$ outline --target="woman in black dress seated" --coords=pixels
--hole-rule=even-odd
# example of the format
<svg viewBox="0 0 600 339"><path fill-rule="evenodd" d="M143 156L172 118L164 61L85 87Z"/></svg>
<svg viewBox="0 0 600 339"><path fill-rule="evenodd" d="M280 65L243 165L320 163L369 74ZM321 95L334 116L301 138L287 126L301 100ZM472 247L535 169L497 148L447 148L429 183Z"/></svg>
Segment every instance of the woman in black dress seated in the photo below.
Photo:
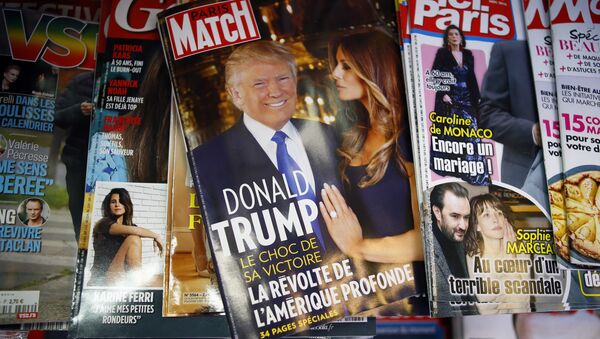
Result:
<svg viewBox="0 0 600 339"><path fill-rule="evenodd" d="M340 100L357 106L349 112L356 116L348 119L353 122L344 133L337 153L341 156L340 173L344 183L348 205L336 187L326 185L322 192L323 200L320 207L330 233L337 246L347 255L378 264L391 264L417 262L414 266L417 285L424 284L419 278L424 276L422 242L419 227L414 173L410 143L410 135L406 126L406 117L399 45L389 36L376 30L342 37L329 45L329 59ZM388 303L395 300L393 295L386 298Z"/></svg>
<svg viewBox="0 0 600 339"><path fill-rule="evenodd" d="M163 244L158 234L150 230L136 225L132 223L133 211L133 205L128 191L123 188L113 188L105 197L102 204L103 218L98 221L94 227L93 234L94 260L91 270L91 277L89 285L113 285L126 278L125 273L142 268L142 243L141 238L153 238L153 243L162 255Z"/></svg>
<svg viewBox="0 0 600 339"><path fill-rule="evenodd" d="M447 84L448 90L437 90L435 100L435 111L438 116L463 118L471 120L471 124L467 126L461 125L455 127L474 129L478 128L477 120L480 96L479 88L474 70L474 60L473 53L465 48L466 44L463 32L456 25L449 25L445 30L443 38L443 46L437 52L431 69L441 72L440 78L447 78L450 73L454 80ZM457 159L455 155L430 150L431 158L430 167L437 173L444 176L449 175L457 177L475 185L489 184L489 174L484 157L476 153L472 155L465 155L462 160L483 162L485 169L484 173L475 176L465 173L448 172L433 168L433 158ZM475 137L457 137L438 135L438 139L462 142L471 142L475 147L481 140Z"/></svg>

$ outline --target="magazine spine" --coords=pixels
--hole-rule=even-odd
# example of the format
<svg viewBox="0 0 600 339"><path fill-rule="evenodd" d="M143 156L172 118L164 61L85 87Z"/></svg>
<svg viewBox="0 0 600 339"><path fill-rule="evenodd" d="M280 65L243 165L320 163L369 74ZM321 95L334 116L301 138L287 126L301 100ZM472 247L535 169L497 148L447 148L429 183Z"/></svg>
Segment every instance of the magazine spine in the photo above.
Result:
<svg viewBox="0 0 600 339"><path fill-rule="evenodd" d="M70 338L74 338L78 337L78 330L79 324L78 317L80 309L81 303L81 296L83 285L83 278L86 259L87 254L87 250L79 249L77 253L77 257L75 271L74 283L72 299L71 310L71 323L68 335Z"/></svg>

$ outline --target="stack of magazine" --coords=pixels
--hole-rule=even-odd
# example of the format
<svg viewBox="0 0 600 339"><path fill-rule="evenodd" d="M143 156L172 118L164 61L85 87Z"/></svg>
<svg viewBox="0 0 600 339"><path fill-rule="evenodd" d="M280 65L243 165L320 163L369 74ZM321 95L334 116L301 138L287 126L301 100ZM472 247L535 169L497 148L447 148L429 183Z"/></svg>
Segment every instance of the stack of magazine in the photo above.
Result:
<svg viewBox="0 0 600 339"><path fill-rule="evenodd" d="M98 45L95 92L95 109L90 132L82 227L70 335L74 337L172 337L229 337L231 332L224 315L223 304L209 250L206 245L198 199L192 183L183 146L183 136L179 120L172 114L171 85L157 30L157 13L172 6L174 2L138 2L114 1L104 4L102 24L106 35ZM362 317L339 322L328 327L311 329L308 335L362 333L371 333L375 322Z"/></svg>
<svg viewBox="0 0 600 339"><path fill-rule="evenodd" d="M593 309L600 305L600 177L600 12L597 2L586 0L439 1L419 0L251 1L70 1L62 6L40 0L36 5L3 7L0 19L3 77L0 95L1 243L0 323L35 328L69 328L71 337L266 337L375 335L374 317L428 315L439 317Z"/></svg>
<svg viewBox="0 0 600 339"><path fill-rule="evenodd" d="M594 253L598 220L597 172L595 144L598 93L599 51L592 41L600 32L597 10L592 2L492 1L457 3L414 0L399 3L408 98L414 99L409 108L416 135L413 150L420 165L423 233L431 314L438 316L514 313L590 308L596 307L598 273L592 270L598 258Z"/></svg>

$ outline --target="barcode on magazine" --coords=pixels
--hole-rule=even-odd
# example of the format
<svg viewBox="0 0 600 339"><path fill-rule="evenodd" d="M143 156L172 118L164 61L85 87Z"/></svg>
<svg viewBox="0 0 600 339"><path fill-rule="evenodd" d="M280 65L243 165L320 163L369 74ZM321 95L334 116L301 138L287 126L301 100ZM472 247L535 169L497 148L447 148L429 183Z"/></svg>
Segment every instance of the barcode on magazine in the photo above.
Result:
<svg viewBox="0 0 600 339"><path fill-rule="evenodd" d="M70 322L65 321L63 322L38 322L26 323L22 323L20 328L24 330L35 330L58 331L64 331L69 330Z"/></svg>
<svg viewBox="0 0 600 339"><path fill-rule="evenodd" d="M33 318L37 317L39 302L39 291L0 291L0 315L9 314L16 314L21 315L25 318Z"/></svg>
<svg viewBox="0 0 600 339"><path fill-rule="evenodd" d="M331 322L340 323L359 323L368 322L368 318L366 317L345 317L339 320L333 321Z"/></svg>
<svg viewBox="0 0 600 339"><path fill-rule="evenodd" d="M37 312L38 310L38 304L28 304L24 305L3 305L0 310L0 314L24 313Z"/></svg>

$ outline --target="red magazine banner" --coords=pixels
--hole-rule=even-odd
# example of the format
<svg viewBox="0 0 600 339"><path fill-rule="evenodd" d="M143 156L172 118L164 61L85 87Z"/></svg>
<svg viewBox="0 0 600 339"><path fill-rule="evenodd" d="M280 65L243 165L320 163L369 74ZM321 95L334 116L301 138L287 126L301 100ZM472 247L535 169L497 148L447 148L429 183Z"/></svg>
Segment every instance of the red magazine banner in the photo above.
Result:
<svg viewBox="0 0 600 339"><path fill-rule="evenodd" d="M509 1L493 1L489 0L477 1L467 1L445 0L435 1L430 0L426 1L416 1L415 6L410 8L410 12L412 19L412 30L422 30L435 33L443 34L445 29L449 24L458 23L465 35L472 37L479 37L483 39L514 39L516 32L514 25L514 18L510 3Z"/></svg>
<svg viewBox="0 0 600 339"><path fill-rule="evenodd" d="M524 13L526 24L527 29L549 29L550 25L548 11L548 2L542 1L524 0Z"/></svg>
<svg viewBox="0 0 600 339"><path fill-rule="evenodd" d="M159 37L156 29L157 19L156 14L176 3L176 0L160 0L146 1L124 0L113 1L111 13L114 20L110 20L109 27L109 36L116 36L125 39L157 40Z"/></svg>
<svg viewBox="0 0 600 339"><path fill-rule="evenodd" d="M165 18L166 26L171 44L174 48L172 52L175 60L212 50L234 45L245 42L260 39L259 31L248 0L234 0L221 3L202 6L174 14Z"/></svg>
<svg viewBox="0 0 600 339"><path fill-rule="evenodd" d="M600 1L596 0L591 1L589 0L558 0L551 3L552 10L549 12L553 14L551 19L552 24L573 23L596 24L600 23ZM595 36L597 42L600 38L600 37Z"/></svg>

